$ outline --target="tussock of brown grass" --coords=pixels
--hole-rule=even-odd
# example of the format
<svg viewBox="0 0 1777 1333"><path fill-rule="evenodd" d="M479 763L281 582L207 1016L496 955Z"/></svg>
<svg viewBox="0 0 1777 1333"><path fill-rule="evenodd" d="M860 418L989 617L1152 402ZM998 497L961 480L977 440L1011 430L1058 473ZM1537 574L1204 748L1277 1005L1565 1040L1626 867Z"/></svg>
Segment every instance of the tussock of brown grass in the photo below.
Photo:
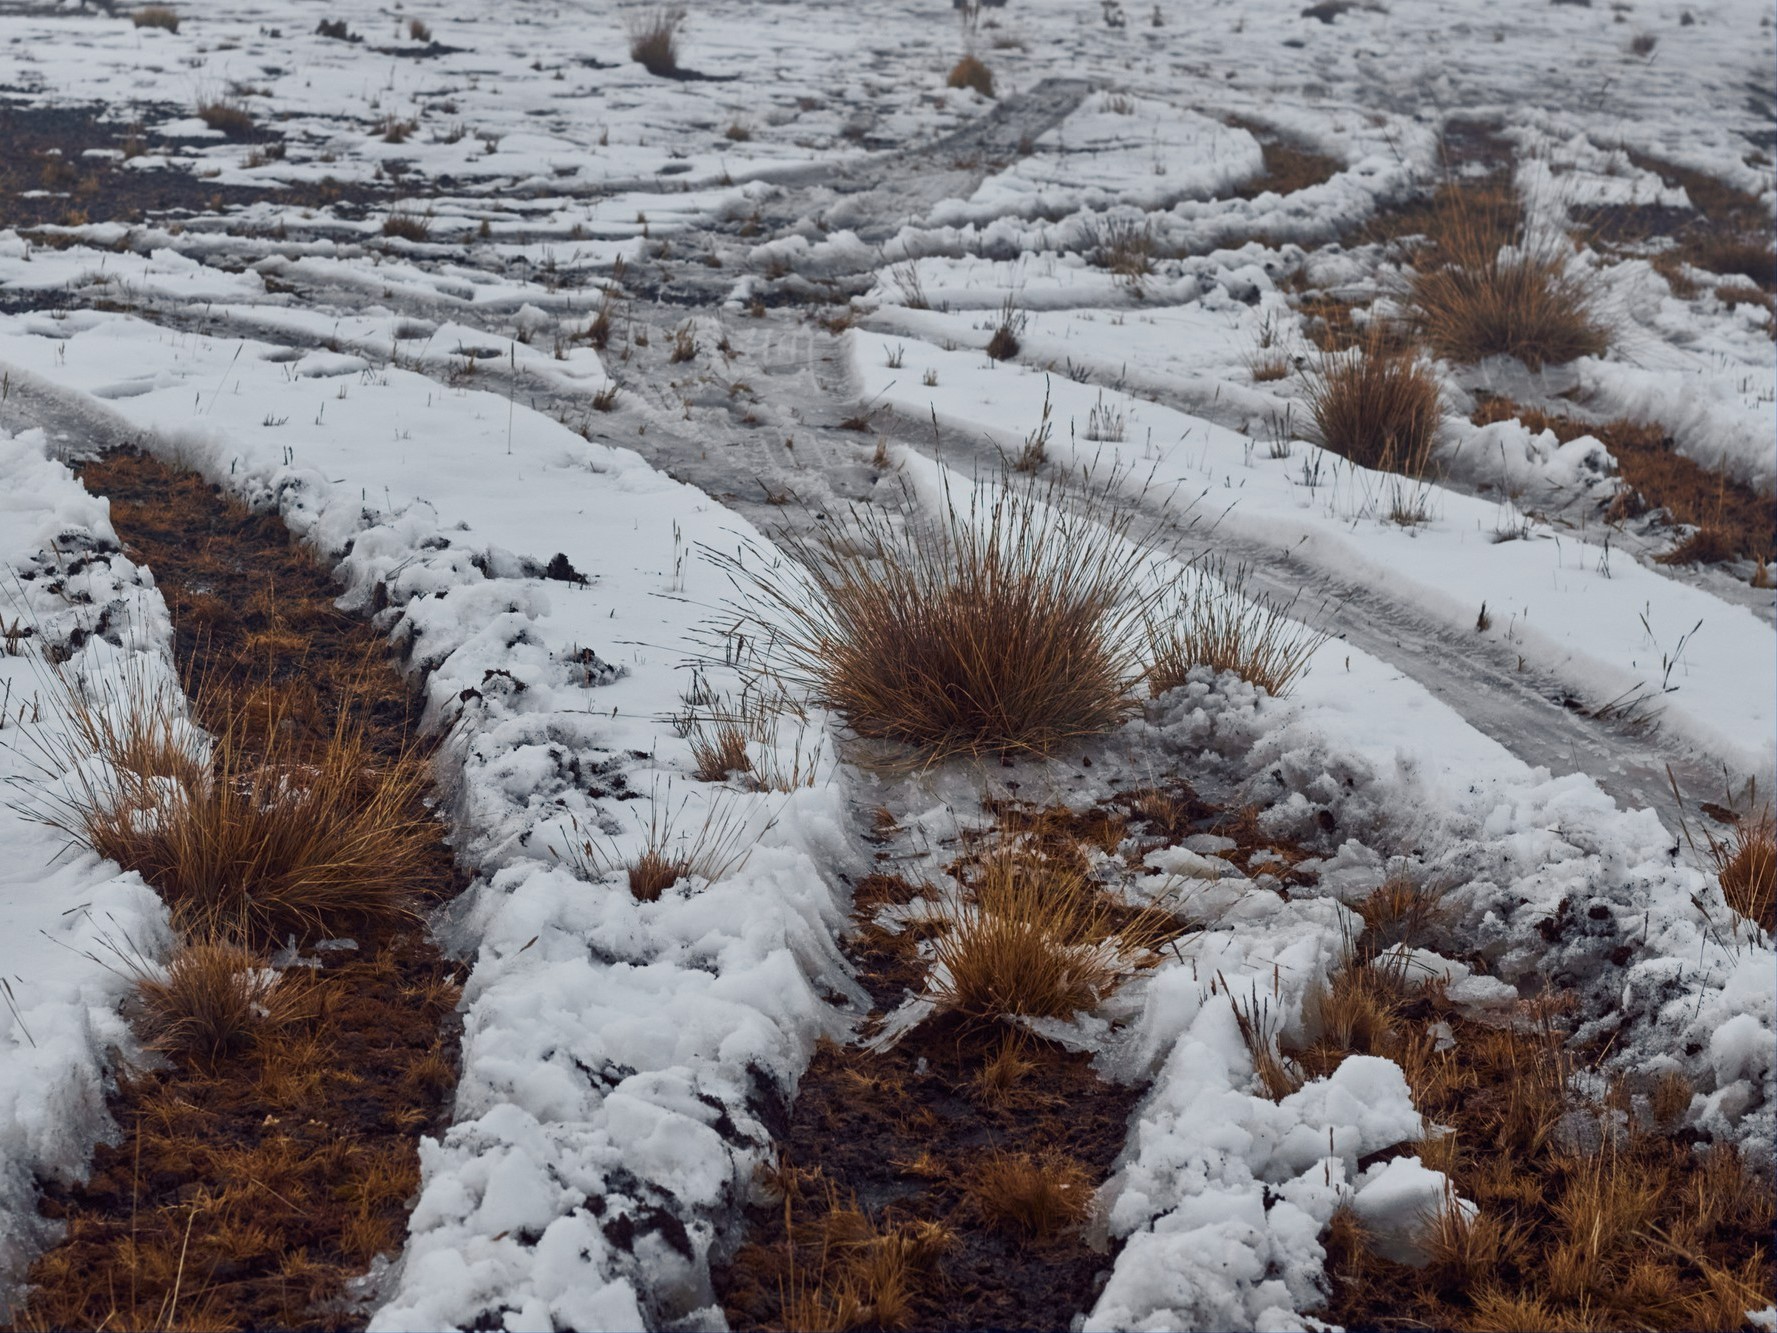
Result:
<svg viewBox="0 0 1777 1333"><path fill-rule="evenodd" d="M318 746L297 741L301 691L261 691L255 699L225 702L208 710L215 733L205 742L184 726L165 697L133 688L100 698L60 676L63 713L75 722L69 745L45 758L72 777L69 797L38 814L100 855L139 872L184 920L204 927L244 931L247 938L281 941L286 933L342 933L356 924L387 920L410 912L410 898L427 883L436 828L424 809L425 767L414 752L390 762L377 760L343 707L330 735Z"/></svg>
<svg viewBox="0 0 1777 1333"><path fill-rule="evenodd" d="M1092 1213L1094 1188L1092 1178L1078 1163L1057 1153L1037 1154L995 1151L979 1164L964 1183L971 1202L988 1225L1019 1234L1030 1240L1044 1240L1083 1224Z"/></svg>
<svg viewBox="0 0 1777 1333"><path fill-rule="evenodd" d="M1429 464L1442 414L1441 390L1429 369L1415 354L1395 347L1379 329L1346 350L1324 352L1305 378L1313 441L1361 466L1422 477Z"/></svg>
<svg viewBox="0 0 1777 1333"><path fill-rule="evenodd" d="M149 5L136 9L131 15L133 25L138 28L156 28L176 33L179 28L180 19L175 10L170 7L162 5Z"/></svg>
<svg viewBox="0 0 1777 1333"><path fill-rule="evenodd" d="M1777 932L1777 817L1769 807L1753 815L1742 817L1727 838L1719 839L1711 835L1708 842L1709 854L1728 904L1737 914L1768 932Z"/></svg>
<svg viewBox="0 0 1777 1333"><path fill-rule="evenodd" d="M197 116L210 128L220 132L230 139L247 138L255 132L256 125L251 113L243 103L230 98L209 98L199 102L196 108Z"/></svg>
<svg viewBox="0 0 1777 1333"><path fill-rule="evenodd" d="M670 77L678 73L678 34L688 14L683 4L667 4L642 12L625 22L631 58L655 76Z"/></svg>
<svg viewBox="0 0 1777 1333"><path fill-rule="evenodd" d="M994 97L993 77L989 68L973 54L963 56L948 74L946 82L948 87L955 89L970 89L989 99Z"/></svg>
<svg viewBox="0 0 1777 1333"><path fill-rule="evenodd" d="M432 219L430 213L420 213L405 209L397 208L391 210L384 218L381 228L382 235L414 242L424 242L429 238Z"/></svg>
<svg viewBox="0 0 1777 1333"><path fill-rule="evenodd" d="M1341 169L1341 162L1284 139L1269 128L1239 117L1229 117L1229 123L1249 131L1259 140L1262 156L1262 169L1259 175L1235 188L1234 195L1241 198L1254 198L1268 192L1286 195L1326 182Z"/></svg>
<svg viewBox="0 0 1777 1333"><path fill-rule="evenodd" d="M1233 673L1277 697L1283 697L1328 636L1289 618L1290 605L1279 605L1264 595L1247 595L1248 569L1242 565L1230 568L1218 560L1210 562L1180 601L1148 626L1151 666L1147 683L1156 696L1185 683L1190 669L1200 666Z"/></svg>
<svg viewBox="0 0 1777 1333"><path fill-rule="evenodd" d="M743 864L747 850L737 844L746 827L730 806L712 803L694 828L684 819L689 797L673 807L665 794L657 793L650 798L647 822L639 826L643 845L626 858L610 840L581 835L575 821L576 835L560 858L581 878L592 881L620 872L637 901L652 902L686 878L696 877L715 883Z"/></svg>
<svg viewBox="0 0 1777 1333"><path fill-rule="evenodd" d="M1009 477L996 486L972 488L966 502L946 492L935 518L913 512L904 521L877 509L853 510L851 525L829 524L815 537L787 530L776 535L800 568L764 558L710 554L769 613L773 665L784 679L836 713L861 736L908 744L934 758L963 753L1048 753L1067 742L1113 729L1131 712L1142 670L1142 626L1165 591L1146 572L1150 549L1133 528L1133 507L1119 502L1109 484L1076 505L1055 485Z"/></svg>
<svg viewBox="0 0 1777 1333"><path fill-rule="evenodd" d="M1605 351L1610 333L1598 317L1596 280L1573 268L1562 238L1540 240L1529 235L1515 206L1476 192L1450 191L1443 196L1433 246L1420 254L1408 299L1416 329L1432 353L1447 360L1470 364L1498 354L1517 358L1533 370Z"/></svg>
<svg viewBox="0 0 1777 1333"><path fill-rule="evenodd" d="M983 857L969 903L959 909L956 921L934 941L930 994L940 1010L988 1021L1011 1015L1065 1018L1092 1007L1145 960L1179 929L1165 913L1139 914L1117 907L1076 862L1046 856L1026 848L1006 848Z"/></svg>
<svg viewBox="0 0 1777 1333"><path fill-rule="evenodd" d="M250 951L221 937L199 938L180 945L163 969L141 969L135 981L142 1013L138 1027L149 1048L210 1063L239 1053L263 1033L274 1031L308 1014L313 1004L309 986L271 968Z"/></svg>

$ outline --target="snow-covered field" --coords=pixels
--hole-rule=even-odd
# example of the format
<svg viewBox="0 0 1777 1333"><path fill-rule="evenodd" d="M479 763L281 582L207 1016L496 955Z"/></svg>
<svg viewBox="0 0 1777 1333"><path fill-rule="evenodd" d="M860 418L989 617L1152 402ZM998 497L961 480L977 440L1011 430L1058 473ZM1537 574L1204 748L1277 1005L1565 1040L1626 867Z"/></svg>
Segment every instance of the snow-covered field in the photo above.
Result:
<svg viewBox="0 0 1777 1333"><path fill-rule="evenodd" d="M822 1036L843 1040L869 1005L840 947L874 809L931 832L927 870L991 784L1018 781L1089 805L1129 775L1174 766L1256 806L1269 833L1316 847L1318 890L1287 896L1213 855L1153 867L1242 905L1119 995L1090 1037L1106 1075L1147 1087L1099 1206L1113 1254L1094 1306L1055 1315L1094 1328L1304 1327L1324 1295L1322 1232L1341 1203L1405 1247L1447 1183L1411 1158L1369 1159L1424 1133L1399 1067L1360 1056L1277 1102L1263 1096L1234 1017L1241 998L1266 996L1288 1041L1345 950L1356 901L1393 874L1441 884L1472 958L1427 960L1478 1013L1555 982L1576 996L1615 1074L1683 1073L1696 1089L1686 1123L1767 1163L1777 1115L1777 962L1769 935L1733 918L1672 797L1725 802L1777 780L1777 646L1772 593L1737 566L1686 571L1599 518L1617 467L1603 444L1468 421L1479 394L1660 424L1681 454L1768 494L1777 482L1777 374L1767 305L1722 300L1711 274L1683 295L1647 255L1579 254L1600 276L1612 350L1533 373L1515 362L1445 367L1444 480L1415 483L1424 522L1391 522L1398 481L1309 444L1301 376L1254 382L1261 344L1304 366L1314 351L1287 276L1383 313L1400 292L1400 262L1352 231L1432 183L1455 124L1493 124L1532 215L1557 224L1599 203L1695 211L1649 157L1774 202L1770 7L1741 0L1602 6L1400 0L1303 10L1294 0L1010 0L968 28L939 0L892 0L856 13L798 0L699 0L682 30L683 79L655 78L627 59L621 7L210 3L169 31L67 6L0 4L0 101L20 116L93 105L132 147L71 148L74 181L29 159L31 224L0 231L0 619L35 629L0 665L0 775L25 798L0 821L0 1314L53 1232L35 1211L40 1180L76 1178L113 1127L104 1097L135 1050L105 940L164 945L165 909L135 874L68 849L28 815L51 644L77 674L172 673L166 606L64 461L132 443L275 513L337 569L343 606L376 615L444 728L449 829L473 886L430 924L443 947L472 963L451 1129L425 1146L406 1248L373 1275L373 1328L723 1327L710 1269L733 1252L773 1130ZM1287 700L1201 672L1111 738L1090 780L1064 764L886 774L857 756L840 721L814 710L761 747L759 767L800 768L786 792L701 783L678 714L734 589L708 558L866 506L961 492L1050 421L1049 468L1119 476L1128 506L1235 563L1329 636ZM645 843L649 821L728 822L736 857L648 902L589 890L570 853L590 829L619 857ZM125 219L116 177L191 176L196 207ZM1327 178L1287 193L1250 189L1278 137L1327 158ZM1137 282L1091 259L1111 235L1141 235L1157 259ZM994 70L995 99L944 84L967 44ZM246 110L257 128L233 141L196 115L218 99ZM1008 303L1022 313L1016 360L984 353ZM1570 905L1591 909L1586 929L1553 941L1540 926ZM703 685L738 691L740 667L717 658ZM617 310L608 339L587 337L602 306Z"/></svg>

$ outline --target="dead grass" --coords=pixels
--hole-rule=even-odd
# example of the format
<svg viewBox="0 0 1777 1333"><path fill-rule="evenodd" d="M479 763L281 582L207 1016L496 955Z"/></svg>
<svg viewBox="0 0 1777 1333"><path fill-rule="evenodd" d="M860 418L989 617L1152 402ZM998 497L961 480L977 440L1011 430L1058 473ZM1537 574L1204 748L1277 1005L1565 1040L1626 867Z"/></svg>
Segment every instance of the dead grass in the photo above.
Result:
<svg viewBox="0 0 1777 1333"><path fill-rule="evenodd" d="M694 827L686 817L689 797L673 806L669 794L657 791L650 798L646 823L638 822L641 846L626 856L610 838L581 834L576 820L572 825L576 833L564 852L555 852L580 878L595 882L610 874L621 874L637 901L653 902L682 881L694 877L715 883L744 864L747 849L738 845L745 827L731 807L718 802L708 805Z"/></svg>
<svg viewBox="0 0 1777 1333"><path fill-rule="evenodd" d="M281 941L286 933L346 934L353 926L399 918L430 875L437 830L421 804L428 777L417 750L388 760L373 755L348 707L340 709L332 733L318 746L301 742L298 721L310 703L299 689L268 688L206 704L212 735L202 740L181 721L165 696L131 688L100 697L71 679L57 675L62 712L76 723L67 747L44 758L71 777L69 797L37 813L82 845L141 874L188 924L240 932L249 940Z"/></svg>
<svg viewBox="0 0 1777 1333"><path fill-rule="evenodd" d="M1293 603L1281 606L1265 595L1248 596L1246 589L1250 572L1245 566L1230 567L1220 560L1211 560L1178 604L1148 626L1151 664L1148 680L1150 691L1157 696L1184 683L1193 667L1207 667L1217 671L1231 671L1276 697L1283 697L1328 636L1290 618Z"/></svg>
<svg viewBox="0 0 1777 1333"><path fill-rule="evenodd" d="M1669 186L1682 186L1701 218L1677 231L1674 254L1683 262L1724 277L1743 276L1767 292L1777 292L1777 251L1772 247L1770 210L1757 196L1709 174L1631 150L1631 161L1642 169L1654 172Z"/></svg>
<svg viewBox="0 0 1777 1333"><path fill-rule="evenodd" d="M1133 687L1143 678L1141 629L1166 591L1146 572L1151 546L1133 527L1134 508L1117 495L1115 481L1091 485L1078 501L1054 486L1008 474L996 484L972 486L966 499L945 491L936 516L921 515L910 494L906 519L874 507L853 511L850 525L828 523L814 536L786 530L777 536L798 567L755 556L709 554L772 617L772 662L784 680L841 716L859 735L908 744L934 759L958 753L1049 753L1067 742L1118 726L1134 706ZM743 604L739 609L749 625L759 616Z"/></svg>
<svg viewBox="0 0 1777 1333"><path fill-rule="evenodd" d="M1139 298L1145 281L1154 272L1156 246L1151 221L1147 218L1120 217L1107 219L1092 225L1084 249L1090 263L1111 273L1124 286Z"/></svg>
<svg viewBox="0 0 1777 1333"><path fill-rule="evenodd" d="M1417 1269L1382 1259L1350 1215L1336 1216L1326 1238L1331 1294L1328 1316L1347 1327L1430 1327L1454 1329L1740 1329L1746 1312L1769 1303L1774 1286L1769 1247L1774 1204L1766 1182L1750 1174L1731 1148L1719 1145L1700 1152L1681 1127L1692 1089L1674 1074L1648 1080L1645 1088L1614 1087L1600 1102L1579 1091L1600 1081L1577 1079L1560 996L1521 1003L1513 1013L1478 1022L1444 1000L1438 988L1409 986L1398 970L1372 966L1386 940L1366 937L1310 1011L1318 1036L1296 1058L1308 1073L1326 1073L1349 1053L1382 1053L1400 1062L1422 1114L1448 1131L1417 1145L1422 1162L1449 1175L1454 1192L1479 1206L1472 1220L1449 1212L1434 1221L1427 1238L1428 1262ZM1366 920L1398 929L1404 942L1440 932L1436 898L1396 883L1360 905ZM1429 1030L1435 1021L1446 1025L1451 1043L1439 1052Z"/></svg>
<svg viewBox="0 0 1777 1333"><path fill-rule="evenodd" d="M133 25L138 28L144 27L162 29L174 33L178 32L180 21L178 14L170 7L162 5L149 5L136 9L131 15Z"/></svg>
<svg viewBox="0 0 1777 1333"><path fill-rule="evenodd" d="M1083 1225L1092 1212L1094 1183L1089 1175L1078 1163L1056 1153L1036 1154L995 1150L977 1165L964 1184L971 1203L988 1225L1010 1231L1032 1241L1043 1241Z"/></svg>
<svg viewBox="0 0 1777 1333"><path fill-rule="evenodd" d="M237 1055L256 1040L310 1014L313 1003L312 988L288 974L272 970L261 957L221 936L212 936L181 943L163 969L138 969L135 991L142 1011L138 1027L149 1048L210 1064Z"/></svg>
<svg viewBox="0 0 1777 1333"><path fill-rule="evenodd" d="M1742 816L1726 839L1708 836L1708 853L1729 906L1739 915L1769 933L1777 933L1777 814L1767 807L1752 815Z"/></svg>
<svg viewBox="0 0 1777 1333"><path fill-rule="evenodd" d="M1268 192L1286 195L1329 181L1343 166L1340 162L1280 136L1273 130L1241 117L1229 117L1229 123L1246 130L1258 139L1262 154L1262 172L1233 190L1234 197L1251 199Z"/></svg>
<svg viewBox="0 0 1777 1333"><path fill-rule="evenodd" d="M946 81L948 87L954 89L971 89L985 98L991 99L995 96L992 72L982 61L971 53L962 57L950 71Z"/></svg>
<svg viewBox="0 0 1777 1333"><path fill-rule="evenodd" d="M63 1238L31 1267L20 1328L337 1328L354 1280L379 1256L398 1253L418 1179L418 1136L441 1129L454 1063L455 974L407 915L375 904L382 877L399 874L404 823L420 825L428 837L427 898L452 888L451 856L418 796L408 807L363 818L369 851L322 855L318 871L353 899L328 936L351 935L356 949L303 950L320 964L273 971L263 954L272 928L243 933L197 927L163 969L118 952L138 989L127 1010L146 1044L170 1058L122 1069L109 1107L121 1141L99 1144L81 1183L42 1181L42 1214ZM255 824L293 825L317 789L344 790L361 813L407 779L393 771L418 759L407 740L411 700L398 674L383 667L386 641L333 606L338 590L278 519L226 503L204 480L122 451L83 466L85 484L108 497L119 536L152 568L173 616L175 646L188 677L203 682L192 708L204 731L185 723L178 687L123 683L72 691L73 756L90 775L73 783L74 795L108 794L143 815L129 835L187 848L205 839L180 829L180 807L236 801ZM245 893L247 917L278 907L285 870L311 888L317 866L274 867L271 876L235 861L221 897ZM326 843L337 821L323 811L305 836ZM238 831L226 839L237 849L254 841ZM205 916L201 901L175 916ZM203 597L201 624L186 612Z"/></svg>
<svg viewBox="0 0 1777 1333"><path fill-rule="evenodd" d="M385 236L420 243L428 240L432 223L431 213L423 213L401 208L394 208L386 215L381 226L381 234Z"/></svg>
<svg viewBox="0 0 1777 1333"><path fill-rule="evenodd" d="M1534 432L1553 430L1562 443L1588 433L1603 442L1618 462L1623 485L1606 516L1616 522L1655 509L1664 509L1675 522L1696 529L1661 559L1667 563L1713 563L1733 558L1768 559L1777 548L1777 513L1770 498L1677 452L1675 440L1658 424L1619 419L1601 423L1586 423L1574 418L1520 407L1506 398L1485 399L1472 418L1478 424L1515 419Z"/></svg>
<svg viewBox="0 0 1777 1333"><path fill-rule="evenodd" d="M1342 351L1323 352L1304 378L1314 441L1360 466L1422 477L1430 462L1442 414L1441 389L1429 369L1414 353L1394 347L1383 332L1373 331L1358 345Z"/></svg>
<svg viewBox="0 0 1777 1333"><path fill-rule="evenodd" d="M1022 347L1021 336L1026 325L1026 316L1015 307L1013 295L1008 294L1002 307L999 321L985 349L988 356L995 361L1009 360L1017 356Z"/></svg>
<svg viewBox="0 0 1777 1333"><path fill-rule="evenodd" d="M1004 847L984 855L969 889L970 901L959 908L955 920L932 944L932 970L927 987L939 1010L986 1022L1017 1015L1063 1018L1090 1008L1153 956L1158 947L1181 930L1166 912L1132 913L1113 902L1088 875L1078 858L1053 857L1027 847Z"/></svg>
<svg viewBox="0 0 1777 1333"><path fill-rule="evenodd" d="M235 98L219 97L200 100L195 112L208 128L221 132L229 139L242 139L250 137L256 131L256 123L246 105Z"/></svg>
<svg viewBox="0 0 1777 1333"><path fill-rule="evenodd" d="M679 32L687 16L687 8L681 4L666 4L644 11L625 21L631 59L640 64L651 74L662 77L672 77L680 71L678 43Z"/></svg>
<svg viewBox="0 0 1777 1333"><path fill-rule="evenodd" d="M1495 355L1513 356L1533 370L1606 351L1611 338L1598 313L1597 279L1572 265L1564 237L1542 239L1529 235L1515 199L1479 190L1448 189L1434 202L1433 244L1419 253L1407 298L1416 330L1432 353L1452 362L1473 363Z"/></svg>

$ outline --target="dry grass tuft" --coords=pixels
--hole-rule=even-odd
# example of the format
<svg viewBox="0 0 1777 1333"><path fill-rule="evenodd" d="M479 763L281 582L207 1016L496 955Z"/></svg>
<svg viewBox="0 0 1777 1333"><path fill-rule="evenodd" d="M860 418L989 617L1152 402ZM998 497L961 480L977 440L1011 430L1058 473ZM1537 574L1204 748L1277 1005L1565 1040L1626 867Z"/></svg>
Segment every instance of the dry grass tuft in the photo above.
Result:
<svg viewBox="0 0 1777 1333"><path fill-rule="evenodd" d="M995 1151L978 1165L964 1183L969 1199L988 1225L1037 1241L1046 1240L1084 1224L1093 1210L1093 1178L1078 1163L1057 1153L1032 1154Z"/></svg>
<svg viewBox="0 0 1777 1333"><path fill-rule="evenodd" d="M1448 190L1440 194L1434 244L1420 253L1418 270L1410 284L1409 303L1418 332L1434 354L1452 362L1473 363L1495 355L1515 356L1533 370L1604 352L1611 339L1597 312L1597 282L1590 274L1573 269L1562 238L1539 240L1529 234L1514 203L1483 191Z"/></svg>
<svg viewBox="0 0 1777 1333"><path fill-rule="evenodd" d="M800 1182L791 1178L784 1203L786 1239L778 1258L781 1327L798 1330L901 1330L915 1326L914 1299L936 1279L939 1261L955 1242L954 1234L941 1223L926 1221L875 1221L855 1204L840 1205L830 1189L824 1211L807 1220L796 1220L793 1210L804 1194Z"/></svg>
<svg viewBox="0 0 1777 1333"><path fill-rule="evenodd" d="M913 512L904 520L874 508L854 511L849 527L829 524L813 537L787 530L775 535L798 563L709 553L743 591L763 602L772 622L769 652L780 677L844 719L859 735L913 745L934 759L958 753L1050 753L1062 744L1117 727L1134 706L1133 689L1143 676L1141 628L1166 591L1147 571L1151 547L1133 529L1134 508L1117 498L1114 479L1074 504L1055 485L1008 475L995 484L971 487L966 503L946 490L934 519ZM762 617L742 606L748 624Z"/></svg>
<svg viewBox="0 0 1777 1333"><path fill-rule="evenodd" d="M421 213L396 207L386 215L381 226L381 234L386 237L396 238L418 243L428 240L432 223L431 213Z"/></svg>
<svg viewBox="0 0 1777 1333"><path fill-rule="evenodd" d="M156 28L175 33L179 30L180 19L175 10L168 6L160 5L148 5L137 9L130 15L135 28Z"/></svg>
<svg viewBox="0 0 1777 1333"><path fill-rule="evenodd" d="M1283 697L1328 636L1288 617L1293 604L1280 606L1264 595L1247 596L1248 568L1239 565L1231 570L1217 559L1210 562L1178 604L1148 626L1151 666L1147 683L1156 697L1184 683L1191 669L1201 667L1233 672L1277 697Z"/></svg>
<svg viewBox="0 0 1777 1333"><path fill-rule="evenodd" d="M143 1012L138 1026L148 1047L165 1053L183 1055L209 1065L241 1052L259 1036L310 1014L313 999L308 986L268 967L254 953L219 936L182 943L163 969L138 971L135 990Z"/></svg>
<svg viewBox="0 0 1777 1333"><path fill-rule="evenodd" d="M580 835L577 821L572 822L577 834L564 853L556 853L578 877L595 882L609 874L621 872L631 892L638 901L652 902L682 881L694 877L713 883L733 872L745 861L746 850L738 845L746 826L731 806L714 802L705 809L702 820L693 829L683 823L689 796L673 807L664 794L656 792L650 799L647 823L640 826L642 846L626 858L611 841Z"/></svg>
<svg viewBox="0 0 1777 1333"><path fill-rule="evenodd" d="M1026 847L996 849L981 860L979 877L970 887L971 902L960 908L953 924L933 942L929 991L939 1010L985 1022L1013 1015L1062 1018L1092 1007L1180 930L1173 918L1164 912L1135 913L1118 906L1089 877L1078 858L1049 857Z"/></svg>
<svg viewBox="0 0 1777 1333"><path fill-rule="evenodd" d="M663 77L678 75L678 35L688 13L683 4L668 4L653 8L631 18L626 24L630 56L651 74Z"/></svg>
<svg viewBox="0 0 1777 1333"><path fill-rule="evenodd" d="M230 139L241 139L249 137L255 132L256 124L251 113L243 103L233 98L217 97L200 100L196 108L197 116L210 128L220 132Z"/></svg>
<svg viewBox="0 0 1777 1333"><path fill-rule="evenodd" d="M947 86L954 89L970 89L989 99L994 97L993 77L990 69L972 53L961 58L947 75Z"/></svg>
<svg viewBox="0 0 1777 1333"><path fill-rule="evenodd" d="M1752 816L1742 817L1726 840L1709 836L1708 851L1728 904L1737 914L1768 932L1777 933L1777 817L1769 807Z"/></svg>
<svg viewBox="0 0 1777 1333"><path fill-rule="evenodd" d="M286 933L341 933L354 926L401 917L431 876L429 855L438 833L422 802L427 782L424 762L412 751L385 763L372 753L348 706L340 709L332 731L317 745L299 741L305 696L295 689L269 688L207 707L215 733L205 742L180 720L166 695L130 687L102 697L58 674L61 711L75 723L65 746L44 758L70 777L68 794L38 815L100 855L139 872L185 920L203 928L241 930L247 939L281 941Z"/></svg>
<svg viewBox="0 0 1777 1333"><path fill-rule="evenodd" d="M1429 465L1442 413L1441 391L1429 368L1413 353L1392 346L1381 330L1373 331L1360 346L1323 353L1305 380L1314 441L1362 466L1420 477Z"/></svg>

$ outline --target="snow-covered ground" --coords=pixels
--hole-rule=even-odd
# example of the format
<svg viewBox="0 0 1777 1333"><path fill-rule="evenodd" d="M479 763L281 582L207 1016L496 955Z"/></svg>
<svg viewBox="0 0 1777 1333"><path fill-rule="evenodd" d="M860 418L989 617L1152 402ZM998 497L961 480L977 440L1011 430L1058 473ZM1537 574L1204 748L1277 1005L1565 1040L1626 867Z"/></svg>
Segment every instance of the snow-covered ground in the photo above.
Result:
<svg viewBox="0 0 1777 1333"><path fill-rule="evenodd" d="M1433 178L1450 121L1496 121L1533 208L1692 203L1626 156L1646 152L1772 200L1772 16L1750 0L1621 7L1407 0L1310 17L1295 0L1152 5L1013 0L966 33L936 0L890 0L859 20L801 0L702 0L686 23L682 61L707 78L656 80L625 59L621 9L287 6L219 0L169 32L70 9L7 11L0 88L26 109L97 103L143 142L120 170L191 172L220 200L188 216L117 222L70 193L65 225L0 234L1 616L37 626L24 655L0 657L0 776L32 788L23 718L45 692L32 651L118 607L116 641L82 635L71 671L168 670L165 607L57 457L133 441L285 516L424 676L435 724L455 721L452 824L475 886L435 927L473 965L454 1127L426 1149L407 1251L381 1275L376 1328L715 1326L708 1262L733 1242L774 1099L789 1098L819 1036L843 1034L857 994L839 950L868 788L826 717L785 724L774 759L813 778L782 793L697 784L676 717L727 586L698 552L756 542L789 491L822 506L936 489L933 453L960 470L1017 448L1050 409L1054 463L1122 467L1141 503L1251 565L1268 586L1361 587L1367 599L1300 609L1336 633L1285 703L1230 680L1194 679L1114 740L1132 763L1188 760L1261 805L1278 835L1325 839L1320 894L1287 901L1211 861L1193 871L1244 907L1130 992L1104 1067L1151 1085L1102 1204L1118 1256L1088 1327L1295 1327L1319 1295L1320 1228L1344 1198L1384 1232L1442 1193L1441 1180L1357 1160L1421 1132L1398 1067L1357 1059L1278 1104L1260 1096L1231 1005L1262 990L1287 1030L1341 953L1352 902L1393 868L1448 884L1474 950L1508 986L1554 976L1591 1001L1619 1069L1690 1076L1695 1126L1758 1151L1774 1134L1772 941L1739 928L1655 799L1667 765L1772 790L1777 669L1769 594L1721 592L1475 488L1604 493L1612 464L1599 446L1449 420L1450 485L1416 489L1425 523L1388 522L1396 483L1305 444L1298 382L1253 382L1260 341L1305 354L1285 274L1368 303L1399 279L1382 250L1337 239ZM159 941L163 914L152 893L5 807L0 828L0 1291L51 1237L34 1216L34 1178L78 1172L107 1125L104 1080L130 1046L103 940ZM1676 294L1644 258L1600 265L1615 350L1531 377L1520 367L1441 368L1453 413L1484 389L1659 422L1692 457L1767 489L1777 480L1776 374L1764 308ZM720 876L639 904L571 855L589 837L612 859L641 844L651 817L687 832L726 820L737 855ZM1327 156L1330 178L1287 195L1246 191L1274 134ZM280 146L229 141L194 116L209 99L234 98ZM1119 234L1162 256L1137 284L1090 261ZM799 326L795 304L846 300L864 327L834 335ZM997 101L944 86L966 45L993 67ZM1015 363L981 353L1008 297L1026 317ZM1536 929L1563 902L1604 909L1561 946ZM610 282L626 295L608 347L582 338ZM833 429L864 403L885 443ZM384 236L390 211L424 219L423 239ZM1613 725L1626 700L1657 726ZM585 584L545 576L558 553ZM338 17L361 41L315 32ZM668 360L680 326L697 351Z"/></svg>

